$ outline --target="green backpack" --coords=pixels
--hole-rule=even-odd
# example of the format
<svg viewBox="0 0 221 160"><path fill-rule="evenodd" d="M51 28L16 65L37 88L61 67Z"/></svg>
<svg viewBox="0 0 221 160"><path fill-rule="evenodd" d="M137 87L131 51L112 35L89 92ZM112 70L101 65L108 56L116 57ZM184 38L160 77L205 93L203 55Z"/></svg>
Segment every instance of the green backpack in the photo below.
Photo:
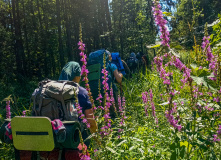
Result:
<svg viewBox="0 0 221 160"><path fill-rule="evenodd" d="M74 107L75 95L77 95L79 91L79 86L78 84L71 81L58 81L46 79L39 83L39 87L33 92L31 99L33 103L32 115L35 116L44 116L49 118L52 120L57 119L69 121L74 120L78 120L78 115L76 110L75 109L76 112L71 112L71 107Z"/></svg>

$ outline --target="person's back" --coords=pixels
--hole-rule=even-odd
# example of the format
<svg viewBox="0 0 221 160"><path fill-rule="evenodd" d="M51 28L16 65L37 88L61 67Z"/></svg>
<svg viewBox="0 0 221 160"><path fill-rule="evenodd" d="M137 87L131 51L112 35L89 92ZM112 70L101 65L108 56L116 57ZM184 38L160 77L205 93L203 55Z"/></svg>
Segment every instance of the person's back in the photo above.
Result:
<svg viewBox="0 0 221 160"><path fill-rule="evenodd" d="M87 126L89 123L90 127L89 126L90 131L86 128L81 127L86 125L79 125L83 139L85 139L89 136L90 132L93 133L98 131L96 122L94 119L91 102L89 101L88 92L84 88L79 86L78 84L80 80L81 69L79 64L76 62L68 62L63 68L58 81L54 81L56 84L59 83L63 84L63 89L67 84L71 84L64 90L70 89L72 94L76 94L77 93L77 99L76 99L71 99L69 107L65 108L65 112L72 113L76 117L75 122L83 124L83 120L77 117L81 116L77 114L81 113L77 109L75 104L77 101L78 98L78 103L79 103L86 120L87 120ZM79 160L84 156L82 152L83 148L85 151L87 156L89 157L89 153L87 151L87 147L85 144L88 142L84 142L83 147L81 143L78 145L72 146L72 141L69 141L69 138L73 139L72 136L76 132L72 129L69 129L72 127L73 121L71 125L67 125L62 123L62 121L58 118L63 114L58 114L59 117L53 121L51 121L52 125L60 124L57 128L59 128L58 134L57 136L55 132L57 142L62 140L62 145L61 145L50 152L46 151L40 151L39 156L43 159L58 159L59 156L62 159L70 160L74 159ZM21 159L31 159L32 151L23 151L19 153ZM53 115L56 108L61 109L57 103L54 103L51 113ZM57 91L61 92L60 88L56 88L52 91ZM73 92L72 86L75 86L77 89ZM52 85L46 89L53 88ZM66 133L61 135L59 137L60 133ZM66 122L70 120L64 119ZM53 129L57 127L54 126ZM57 129L54 130L57 132ZM60 99L64 99L64 97ZM54 94L57 95L59 94ZM80 143L80 138L79 141Z"/></svg>
<svg viewBox="0 0 221 160"><path fill-rule="evenodd" d="M142 52L138 52L136 55L136 57L138 61L138 69L142 68L143 62L142 64L142 59L143 53Z"/></svg>
<svg viewBox="0 0 221 160"><path fill-rule="evenodd" d="M117 70L117 66L109 61L111 61L111 56L110 52L103 49L102 50L98 50L94 52L90 53L89 57L88 66L89 68L92 65L96 64L100 64L101 66L101 71L103 68L103 58L105 53L105 59L106 63L105 64L107 72L108 70L108 74L107 76L108 80L107 82L110 89L111 84L113 85L115 79L118 81L116 82L120 81L121 83L123 75L120 80L117 75L119 74L117 74L113 73L117 71L114 70ZM89 81L89 85L90 85L93 98L95 99L98 97L99 83L99 79L100 81L100 85L101 93L103 93L102 80L103 82L103 73L101 73L100 77L96 80Z"/></svg>
<svg viewBox="0 0 221 160"><path fill-rule="evenodd" d="M107 72L108 70L108 76L107 74L108 81L107 81L109 88L109 90L112 85L115 101L116 103L117 101L117 88L114 82L121 83L123 75L122 74L118 72L117 66L115 64L111 63L112 58L110 52L106 50L102 49L104 50L100 50L90 53L89 57L88 66L89 68L90 66L95 64L98 63L100 64L102 69L103 69L103 58L105 54L106 68ZM96 80L89 81L89 83L93 98L95 99L98 97L99 91L99 86L101 90L101 93L104 97L104 91L102 81L103 83L103 78L101 77L105 76L101 72L101 76ZM111 117L115 117L114 109L111 106L110 111L110 115ZM99 80L100 82L100 87L99 84ZM110 89L108 92L110 93Z"/></svg>
<svg viewBox="0 0 221 160"><path fill-rule="evenodd" d="M131 72L134 73L137 68L138 64L138 61L134 52L133 51L130 55L130 56L127 62L128 66L129 67Z"/></svg>
<svg viewBox="0 0 221 160"><path fill-rule="evenodd" d="M82 112L80 113L84 114L87 121L87 124L90 124L90 132L93 133L97 132L98 130L96 122L94 118L93 110L92 109L92 105L89 99L88 93L86 89L80 86L79 87L79 91L77 96L78 98L78 102L81 108L82 108ZM80 66L77 62L71 61L73 62L68 62L63 68L59 78L59 80L63 80L72 81L76 83L79 83L81 78L80 73L81 75L81 70ZM81 155L82 157L81 149L82 151L82 146L79 145L78 150L66 150L65 155L66 160L76 159L80 159ZM83 129L84 130L82 133L82 138L85 139L88 137L88 132L83 132L87 130ZM84 146L85 150L86 149L90 142L89 141L87 142L88 141L84 142L87 146ZM82 120L79 114L79 121L82 122ZM89 157L88 151L87 154Z"/></svg>

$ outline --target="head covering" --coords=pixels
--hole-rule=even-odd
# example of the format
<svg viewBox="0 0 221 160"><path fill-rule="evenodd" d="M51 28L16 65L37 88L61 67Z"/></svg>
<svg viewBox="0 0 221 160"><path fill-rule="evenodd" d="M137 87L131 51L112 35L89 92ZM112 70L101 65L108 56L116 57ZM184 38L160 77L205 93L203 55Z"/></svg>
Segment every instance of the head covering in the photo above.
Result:
<svg viewBox="0 0 221 160"><path fill-rule="evenodd" d="M106 51L107 55L111 55L111 54L107 49Z"/></svg>
<svg viewBox="0 0 221 160"><path fill-rule="evenodd" d="M76 76L80 76L81 72L81 68L79 64L80 63L78 63L74 61L71 61L69 62L64 66L60 75L59 80L65 80L72 81Z"/></svg>
<svg viewBox="0 0 221 160"><path fill-rule="evenodd" d="M130 55L130 57L136 57L135 53L133 51Z"/></svg>

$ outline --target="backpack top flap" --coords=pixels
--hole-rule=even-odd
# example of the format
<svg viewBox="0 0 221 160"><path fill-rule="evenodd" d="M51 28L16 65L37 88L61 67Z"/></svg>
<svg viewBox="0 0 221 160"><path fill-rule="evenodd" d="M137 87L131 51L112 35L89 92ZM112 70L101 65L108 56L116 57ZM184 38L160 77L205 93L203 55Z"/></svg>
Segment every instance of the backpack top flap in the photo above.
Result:
<svg viewBox="0 0 221 160"><path fill-rule="evenodd" d="M42 87L46 89L45 90L44 94L49 97L53 98L59 101L71 99L73 99L75 98L75 94L77 95L79 91L79 86L78 84L71 81L51 81L47 83Z"/></svg>
<svg viewBox="0 0 221 160"><path fill-rule="evenodd" d="M103 67L103 55L105 52L106 64L108 60L108 54L106 50L104 49L100 49L102 50L98 50L94 52L91 52L89 55L88 65L99 64L97 63L101 64L101 67Z"/></svg>

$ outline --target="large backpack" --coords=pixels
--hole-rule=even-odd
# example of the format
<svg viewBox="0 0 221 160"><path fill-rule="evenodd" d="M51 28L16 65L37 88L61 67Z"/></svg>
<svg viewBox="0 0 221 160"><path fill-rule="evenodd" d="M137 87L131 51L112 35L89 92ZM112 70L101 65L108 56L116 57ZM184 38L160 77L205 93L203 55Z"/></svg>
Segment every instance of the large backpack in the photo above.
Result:
<svg viewBox="0 0 221 160"><path fill-rule="evenodd" d="M103 68L103 58L105 53L106 65L106 69L108 72L108 83L110 88L111 82L113 85L113 73L112 73L110 68L110 64L109 59L108 61L109 56L106 50L105 49L101 49L94 52L92 52L89 54L88 67L89 73L88 78L89 76L90 78L90 74L95 74L90 72L92 69L93 71L95 66L100 66L100 69L96 70L97 71L101 71ZM100 79L100 83L101 93L103 93L103 89L102 84L103 79L102 78L103 74L102 73L100 74L96 74L100 76L96 78L94 78L91 80L89 79L89 83L92 95L95 100L98 96L99 90L99 81ZM101 65L98 65L99 64Z"/></svg>
<svg viewBox="0 0 221 160"><path fill-rule="evenodd" d="M125 76L126 75L125 70L123 64L121 60L121 58L119 54L119 52L113 52L115 53L111 53L112 59L112 63L113 63L117 66L118 70L119 71Z"/></svg>
<svg viewBox="0 0 221 160"><path fill-rule="evenodd" d="M130 69L132 69L136 68L138 63L138 59L136 57L135 53L131 53L130 57L128 58L127 65L128 65Z"/></svg>
<svg viewBox="0 0 221 160"><path fill-rule="evenodd" d="M78 116L75 108L72 109L76 112L71 112L71 107L74 107L75 95L77 95L79 91L79 86L78 84L71 81L57 81L46 79L40 82L39 81L39 86L33 93L31 99L33 103L32 115L35 116L44 116L48 117L52 120L57 119L69 121L72 120L78 120Z"/></svg>

